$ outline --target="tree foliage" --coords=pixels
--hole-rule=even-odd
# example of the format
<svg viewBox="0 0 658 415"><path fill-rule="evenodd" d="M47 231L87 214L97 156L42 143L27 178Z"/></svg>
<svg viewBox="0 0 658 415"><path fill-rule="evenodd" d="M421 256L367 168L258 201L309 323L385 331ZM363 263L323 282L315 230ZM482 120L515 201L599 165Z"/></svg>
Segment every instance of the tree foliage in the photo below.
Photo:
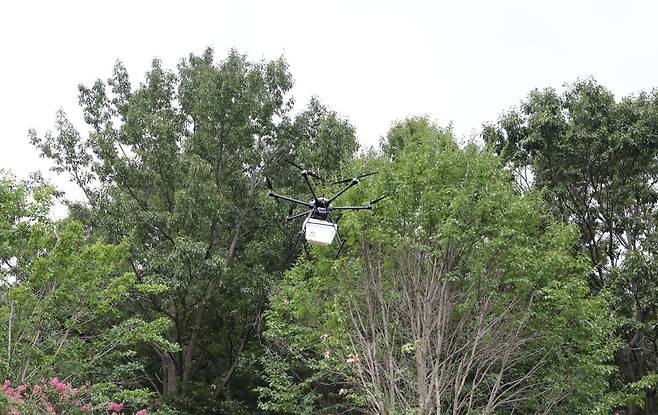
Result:
<svg viewBox="0 0 658 415"><path fill-rule="evenodd" d="M537 193L519 194L497 158L472 146L460 150L449 132L420 119L412 119L391 129L396 146L384 144L384 152L372 154L354 164L362 169L364 164L381 172L378 179L369 189L352 195L358 200L395 188L395 194L372 215L347 217L343 227L350 235L348 255L337 260L320 251L288 273L272 301L266 334L276 355L265 374L269 385L261 389L262 409L286 413L332 413L351 409L381 414L450 412L455 413L588 413L603 397L607 384L610 330L602 297L589 297L587 262L571 254L577 235L572 227L560 225L543 208Z"/></svg>
<svg viewBox="0 0 658 415"><path fill-rule="evenodd" d="M152 287L131 297L130 310L144 320L167 321L167 343L178 345L176 349L166 348L157 342L149 342L147 380L167 397L179 399L179 404L194 411L234 395L247 402L255 373L241 369L254 349L270 285L295 257L288 254L295 232L277 223L278 207L262 191L265 174L282 187L292 185L291 167L283 160L300 156L311 165L319 167L338 166L357 149L353 127L315 100L298 117L290 118L292 78L283 59L267 62L253 62L232 50L225 59L216 62L212 50L207 50L202 56L191 55L179 64L176 72L165 69L156 59L144 82L133 88L123 65L117 64L108 82L97 81L92 87L80 86L80 103L90 130L87 136L80 135L62 113L58 114L57 130L40 138L34 131L31 138L45 156L55 161L57 171L69 173L88 198L85 205L72 206L73 214L85 223L94 237L110 242L128 241L129 261L136 283Z"/></svg>
<svg viewBox="0 0 658 415"><path fill-rule="evenodd" d="M53 132L30 131L30 139L42 156L52 160L55 173L67 175L83 192L86 200L68 203L69 216L58 221L48 215L58 193L37 175L23 182L0 173L0 373L10 380L0 395L0 412L17 408L38 413L48 401L84 382L85 398L96 412L148 410L152 414L475 414L605 414L625 406L626 414L656 413L658 286L656 223L658 196L658 93L642 93L619 100L593 80L577 81L560 93L552 89L534 90L520 106L484 128L485 149L474 144L458 145L452 132L420 116L395 123L376 149L359 150L354 126L314 97L305 107L294 106L292 76L284 59L254 61L234 50L219 59L210 48L200 55L191 54L171 70L156 59L142 81L134 84L123 64L117 63L110 78L79 87L79 101L87 128L83 132L58 111ZM339 220L343 249L305 245L298 223L284 223L283 217L295 209L267 196L266 182L279 191L305 200L309 192L296 165L332 180L316 180L317 194L334 194L333 180L378 171L341 196L341 203L357 205L387 194L372 212L346 213ZM57 403L84 412L83 406L68 396ZM27 383L48 388L46 395L28 388Z"/></svg>
<svg viewBox="0 0 658 415"><path fill-rule="evenodd" d="M3 246L1 255L0 294L2 298L0 336L2 374L17 384L37 381L59 375L76 382L91 381L98 382L94 390L110 399L121 392L128 401L138 404L150 403L149 392L141 387L143 359L134 352L147 342L156 342L172 350L176 347L161 336L167 324L161 320L143 320L134 316L126 307L130 296L151 287L137 284L127 264L128 243L111 244L89 241L82 224L69 219L57 222L49 219L46 214L52 203L52 188L39 180L19 182L7 175L0 179L1 206L0 211Z"/></svg>
<svg viewBox="0 0 658 415"><path fill-rule="evenodd" d="M504 114L498 124L485 128L485 139L517 173L517 178L526 184L542 190L549 205L564 221L576 224L580 229L582 247L594 268L589 281L594 293L603 290L610 295L610 307L618 318L620 339L623 343L617 356L622 384L618 384L623 396L629 396L624 390L653 377L656 372L657 335L656 280L652 270L654 266L657 195L656 191L658 154L658 96L654 93L642 93L616 101L610 91L592 80L583 80L567 86L562 94L552 89L534 90L517 110ZM638 405L635 398L627 400L628 414L640 413L638 407L644 407L645 413L655 413L658 409L656 402L656 389L654 385L643 390L644 397Z"/></svg>

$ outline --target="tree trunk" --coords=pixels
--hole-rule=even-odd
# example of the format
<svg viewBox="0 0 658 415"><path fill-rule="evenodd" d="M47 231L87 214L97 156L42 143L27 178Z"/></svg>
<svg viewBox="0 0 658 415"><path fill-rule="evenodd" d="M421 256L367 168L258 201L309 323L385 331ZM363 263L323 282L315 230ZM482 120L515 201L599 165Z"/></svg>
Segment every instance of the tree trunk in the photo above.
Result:
<svg viewBox="0 0 658 415"><path fill-rule="evenodd" d="M164 379L163 380L163 395L168 396L176 395L179 390L178 375L178 371L174 360L169 353L165 352L161 356L163 364Z"/></svg>
<svg viewBox="0 0 658 415"><path fill-rule="evenodd" d="M183 378L182 380L185 384L189 379L192 373L192 363L196 350L199 334L207 306L214 292L218 287L220 282L220 278L214 278L207 288L202 300L199 304L195 313L194 322L189 342L184 348L185 352L183 362ZM240 211L232 240L225 259L225 263L227 267L232 261L234 257L238 242L242 235L242 231L248 210L248 206L244 206ZM247 200L252 196L255 188L257 175L254 175L251 181L249 190L247 194Z"/></svg>
<svg viewBox="0 0 658 415"><path fill-rule="evenodd" d="M656 404L656 389L646 390L645 397L645 407L644 411L645 415L654 415L658 414L658 408Z"/></svg>

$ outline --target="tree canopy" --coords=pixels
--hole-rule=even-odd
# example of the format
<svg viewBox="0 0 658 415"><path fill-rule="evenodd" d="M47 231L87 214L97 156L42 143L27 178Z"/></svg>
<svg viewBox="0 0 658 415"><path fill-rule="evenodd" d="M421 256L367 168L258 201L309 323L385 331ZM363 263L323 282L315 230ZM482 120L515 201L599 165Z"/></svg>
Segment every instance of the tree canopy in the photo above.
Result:
<svg viewBox="0 0 658 415"><path fill-rule="evenodd" d="M610 91L592 80L583 80L567 86L563 94L551 89L532 91L518 110L504 114L499 123L485 128L485 140L516 173L517 179L525 185L542 190L548 205L563 221L576 224L580 230L580 244L592 267L590 285L594 293L603 292L609 296L609 305L617 320L619 337L623 344L616 356L620 374L613 379L614 389L618 390L617 401L626 405L629 414L656 412L656 379L657 335L656 280L654 271L656 215L658 204L656 189L658 160L658 94L643 93L616 101Z"/></svg>
<svg viewBox="0 0 658 415"><path fill-rule="evenodd" d="M535 90L518 106L482 128L483 143L459 144L452 131L423 116L395 121L377 148L359 149L355 126L316 97L301 106L293 100L293 77L284 59L254 61L234 50L219 58L210 48L200 55L191 54L171 70L156 59L142 81L135 83L119 61L108 79L79 87L79 102L87 127L75 126L62 111L57 112L54 131L28 133L36 150L83 191L84 201L67 201L38 174L21 181L7 172L0 173L0 369L6 380L0 390L0 413L187 414L550 414L656 414L658 290L656 257L658 94L643 92L617 101L609 90L590 79L567 84L562 92L553 89ZM319 193L334 193L332 181L377 171L340 198L352 206L387 195L371 212L347 212L339 218L343 248L306 245L299 233L302 223L284 221L290 206L267 196L267 180L280 192L304 199L307 189L295 164L328 178L317 182ZM66 218L54 219L48 212L61 200L69 206Z"/></svg>
<svg viewBox="0 0 658 415"><path fill-rule="evenodd" d="M422 119L412 119L394 126L389 136L397 141L395 153L383 152L354 162L381 172L366 192L374 194L385 189L395 189L394 196L373 214L349 217L342 228L351 234L347 257L337 259L320 251L298 263L281 281L267 313L267 336L277 357L267 357L268 386L263 388L262 408L283 413L336 413L347 410L384 414L411 413L587 413L606 392L611 333L603 298L588 295L588 263L571 253L578 235L574 228L560 224L544 209L538 193L518 194L509 175L496 158L472 145L460 150L450 133Z"/></svg>

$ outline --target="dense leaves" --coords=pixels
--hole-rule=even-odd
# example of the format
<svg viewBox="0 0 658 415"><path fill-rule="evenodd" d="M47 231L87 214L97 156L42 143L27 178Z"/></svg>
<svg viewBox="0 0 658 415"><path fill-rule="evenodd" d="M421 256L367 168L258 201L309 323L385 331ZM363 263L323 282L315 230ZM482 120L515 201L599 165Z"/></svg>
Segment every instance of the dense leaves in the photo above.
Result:
<svg viewBox="0 0 658 415"><path fill-rule="evenodd" d="M395 194L372 214L347 217L343 229L351 233L349 254L338 260L320 250L287 273L272 302L266 334L277 358L268 357L267 373L268 386L261 389L261 408L277 413L332 413L365 410L372 413L532 413L590 413L605 393L612 349L608 344L611 334L603 297L590 297L587 286L588 264L571 253L578 234L571 227L560 225L543 209L537 193L517 194L510 177L495 157L472 146L460 150L449 133L421 119L412 119L390 130L396 145L384 144L384 152L357 161L381 171L378 180L370 185L367 196L355 192L354 198L367 198L388 189L395 189Z"/></svg>
<svg viewBox="0 0 658 415"><path fill-rule="evenodd" d="M543 190L549 205L564 221L579 225L583 250L589 258L593 269L589 284L595 293L602 290L610 294L610 307L618 319L620 340L624 343L617 355L621 378L616 388L620 388L620 404L626 399L628 414L637 414L643 406L645 413L655 413L658 409L656 401L656 385L650 381L658 369L656 365L658 333L656 329L658 310L655 306L657 281L654 272L656 215L658 202L655 185L658 179L658 96L654 93L643 93L616 101L611 92L590 79L569 85L563 94L551 89L533 91L519 109L503 115L498 125L485 128L485 138L515 172L520 183ZM628 390L639 391L638 382L650 386L643 390L644 397L638 401L636 393L628 394Z"/></svg>
<svg viewBox="0 0 658 415"><path fill-rule="evenodd" d="M458 145L451 131L419 116L395 123L376 149L359 150L353 125L314 98L304 107L294 106L291 75L285 60L253 61L234 50L218 59L210 49L182 60L173 71L156 59L142 81L133 84L124 66L117 62L110 79L79 87L79 101L87 127L83 132L58 111L53 132L29 132L36 149L83 190L85 201L68 202L69 217L54 221L48 214L58 193L37 175L23 182L0 174L0 376L8 379L0 396L0 412L42 413L237 414L436 414L606 414L623 407L627 414L656 413L658 282L656 227L658 166L658 94L642 93L617 101L609 91L591 79L567 85L563 94L551 89L533 91L522 105L484 128L485 149L474 144ZM300 211L267 197L267 187L304 199L312 197L299 169L310 169L317 194L334 194L340 187L331 182L377 171L340 197L340 203L359 205L387 194L372 212L348 212L339 217L344 248L307 246L299 235L301 223L284 224L283 216ZM75 400L72 384L84 384Z"/></svg>
<svg viewBox="0 0 658 415"><path fill-rule="evenodd" d="M258 376L242 367L260 347L256 341L271 284L295 257L291 249L296 232L277 223L281 211L264 193L263 179L267 174L277 186L291 186L294 168L284 160L304 157L305 163L315 167L339 166L357 150L353 127L315 100L295 119L288 116L293 101L288 95L292 82L285 61L253 62L234 51L217 63L210 49L203 54L181 61L176 72L164 69L156 59L144 82L133 89L123 66L117 63L111 80L80 87L80 102L90 131L84 139L60 112L56 132L40 137L32 131L32 139L45 156L55 160L57 171L68 172L89 198L85 205L72 206L73 215L85 223L93 237L113 243L125 241L130 267L136 285L149 288L133 293L129 307L137 319L166 322L166 344L151 340L139 354L148 361L144 371L147 383L192 412L215 406L224 399L254 400L251 389ZM191 399L187 398L205 387L205 392Z"/></svg>
<svg viewBox="0 0 658 415"><path fill-rule="evenodd" d="M79 382L92 380L98 382L95 391L109 399L120 394L127 400L143 404L150 402L152 393L142 388L143 359L134 352L146 342L156 342L166 348L175 349L161 334L167 329L165 320L139 320L126 306L128 296L152 287L137 284L133 273L127 269L128 244L90 243L81 224L71 220L53 222L45 215L52 202L52 189L39 181L19 182L8 176L1 176L0 187L3 202L1 223L4 246L0 260L3 264L0 286L2 324L0 328L0 342L3 352L1 359L3 375L17 383L35 382L41 379L62 374L69 380Z"/></svg>

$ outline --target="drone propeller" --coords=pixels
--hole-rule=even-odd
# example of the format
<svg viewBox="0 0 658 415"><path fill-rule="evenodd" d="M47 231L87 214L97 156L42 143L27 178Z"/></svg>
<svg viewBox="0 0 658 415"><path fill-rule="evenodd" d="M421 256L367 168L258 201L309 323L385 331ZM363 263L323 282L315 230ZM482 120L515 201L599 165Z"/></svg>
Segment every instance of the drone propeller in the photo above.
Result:
<svg viewBox="0 0 658 415"><path fill-rule="evenodd" d="M265 180L267 188L271 191L273 191L273 186L271 180L270 181L269 177L265 176Z"/></svg>
<svg viewBox="0 0 658 415"><path fill-rule="evenodd" d="M357 176L353 178L342 179L332 183L329 185L332 185L344 183L348 183L355 179L359 179L370 176L378 173L376 172L370 172L372 173L367 173Z"/></svg>
<svg viewBox="0 0 658 415"><path fill-rule="evenodd" d="M300 238L303 233L302 231L298 232L294 240L292 247L289 251L284 261L284 264L288 262L294 255L297 248L298 247ZM289 242L287 246L290 246Z"/></svg>
<svg viewBox="0 0 658 415"><path fill-rule="evenodd" d="M269 177L265 176L265 182L267 187L269 191L269 194L267 195L271 196L274 194L273 185ZM274 197L275 200L278 205L279 203L279 202L278 198Z"/></svg>
<svg viewBox="0 0 658 415"><path fill-rule="evenodd" d="M356 206L336 206L332 207L332 210L336 210L340 211L345 210L372 210L373 206L372 205L388 197L390 195L383 195L369 202L364 205Z"/></svg>
<svg viewBox="0 0 658 415"><path fill-rule="evenodd" d="M324 183L325 179L322 177L312 172L293 162L287 159L283 160L292 166L297 168L303 172L305 172L310 176Z"/></svg>
<svg viewBox="0 0 658 415"><path fill-rule="evenodd" d="M376 203L388 197L390 195L384 195L377 198L369 202L368 201L368 205L371 205Z"/></svg>
<svg viewBox="0 0 658 415"><path fill-rule="evenodd" d="M296 236L293 247L291 251L291 253L294 253L299 243L300 238L303 234L303 232L301 231L299 231Z"/></svg>

